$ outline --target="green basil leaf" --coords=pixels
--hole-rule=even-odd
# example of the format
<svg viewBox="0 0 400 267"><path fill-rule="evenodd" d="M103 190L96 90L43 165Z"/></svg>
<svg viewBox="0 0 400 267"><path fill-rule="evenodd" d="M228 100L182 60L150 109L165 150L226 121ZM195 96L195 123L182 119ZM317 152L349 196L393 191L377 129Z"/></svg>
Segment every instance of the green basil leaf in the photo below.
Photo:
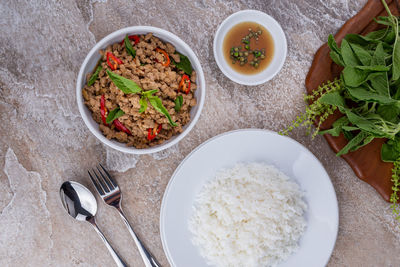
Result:
<svg viewBox="0 0 400 267"><path fill-rule="evenodd" d="M399 83L397 86L398 86L394 94L393 98L397 100L400 100L400 78L399 81L398 79Z"/></svg>
<svg viewBox="0 0 400 267"><path fill-rule="evenodd" d="M140 106L139 113L143 113L146 110L148 105L147 100L144 96L142 96L139 101Z"/></svg>
<svg viewBox="0 0 400 267"><path fill-rule="evenodd" d="M380 17L380 19L378 20L374 19L376 23L387 26L392 26L392 23L384 19L384 17Z"/></svg>
<svg viewBox="0 0 400 267"><path fill-rule="evenodd" d="M143 90L142 95L145 96L151 96L155 93L159 91L156 89L152 89L154 90L144 91Z"/></svg>
<svg viewBox="0 0 400 267"><path fill-rule="evenodd" d="M377 110L377 114L379 114L384 120L389 121L394 123L399 122L400 110L400 106L397 104L391 104L389 105L379 105L378 109Z"/></svg>
<svg viewBox="0 0 400 267"><path fill-rule="evenodd" d="M107 69L107 73L112 82L122 91L126 94L132 94L136 93L141 92L142 89L133 81L129 79L123 77L112 72L108 70Z"/></svg>
<svg viewBox="0 0 400 267"><path fill-rule="evenodd" d="M191 75L193 70L189 58L184 55L178 52L176 53L179 54L180 58L180 62L175 62L172 57L172 60L173 64L179 69L183 70L186 74Z"/></svg>
<svg viewBox="0 0 400 267"><path fill-rule="evenodd" d="M376 43L383 39L386 35L388 31L388 28L387 28L372 32L364 36L357 34L347 34L345 37L346 41L350 43L357 44L361 46L366 47Z"/></svg>
<svg viewBox="0 0 400 267"><path fill-rule="evenodd" d="M148 105L147 98L152 96L155 93L159 91L156 89L152 89L154 90L144 91L142 92L142 96L139 101L139 102L141 106L139 110L139 113L143 113L147 108Z"/></svg>
<svg viewBox="0 0 400 267"><path fill-rule="evenodd" d="M349 121L347 117L345 115L337 120L332 124L332 128L327 130L321 131L317 134L325 135L323 134L329 134L336 137L340 135L340 131L341 132L343 127L349 123Z"/></svg>
<svg viewBox="0 0 400 267"><path fill-rule="evenodd" d="M389 121L384 121L382 117L376 113L372 113L367 115L361 116L356 114L349 110L346 110L346 114L350 122L354 125L358 127L362 130L369 133L371 135L373 135L378 138L385 137L390 139L394 138L395 134L397 134L399 125L391 126Z"/></svg>
<svg viewBox="0 0 400 267"><path fill-rule="evenodd" d="M380 42L377 46L375 50L371 61L371 65L386 65L385 63L385 59L387 55L384 50L382 42Z"/></svg>
<svg viewBox="0 0 400 267"><path fill-rule="evenodd" d="M345 65L340 55L334 51L330 51L330 56L333 61L334 62L338 65L340 66L344 66Z"/></svg>
<svg viewBox="0 0 400 267"><path fill-rule="evenodd" d="M394 43L396 36L395 32L393 31L395 30L392 30L388 32L388 33L383 40L385 43L390 45Z"/></svg>
<svg viewBox="0 0 400 267"><path fill-rule="evenodd" d="M174 108L176 112L179 112L181 109L183 103L183 99L182 95L178 95L176 99L175 100L175 106Z"/></svg>
<svg viewBox="0 0 400 267"><path fill-rule="evenodd" d="M346 139L347 140L349 141L354 138L354 135L350 132L343 129L342 128L342 132L344 136Z"/></svg>
<svg viewBox="0 0 400 267"><path fill-rule="evenodd" d="M96 69L95 71L90 78L87 84L89 86L93 85L94 83L98 78L98 76L100 72L102 69L102 68L101 64L99 64Z"/></svg>
<svg viewBox="0 0 400 267"><path fill-rule="evenodd" d="M368 132L375 132L376 130L376 129L373 123L366 118L358 115L347 109L346 114L349 120L352 124L357 126L361 129Z"/></svg>
<svg viewBox="0 0 400 267"><path fill-rule="evenodd" d="M120 117L125 114L118 106L117 108L116 108L109 112L108 117L107 115L106 122L107 124L111 124L114 120Z"/></svg>
<svg viewBox="0 0 400 267"><path fill-rule="evenodd" d="M392 58L393 62L392 71L392 80L396 81L397 80L400 78L400 46L399 33L397 33L396 39L393 48L393 53Z"/></svg>
<svg viewBox="0 0 400 267"><path fill-rule="evenodd" d="M341 51L336 42L333 35L331 33L328 37L328 46L330 47L331 51L333 51L340 55L341 53Z"/></svg>
<svg viewBox="0 0 400 267"><path fill-rule="evenodd" d="M324 104L327 104L339 107L340 108L344 108L346 107L344 98L341 96L339 92L331 92L325 94L321 97L320 97L319 101Z"/></svg>
<svg viewBox="0 0 400 267"><path fill-rule="evenodd" d="M341 45L341 52L343 60L345 64L345 66L355 66L360 65L360 63L349 44L345 39L343 39Z"/></svg>
<svg viewBox="0 0 400 267"><path fill-rule="evenodd" d="M374 139L376 138L372 135L368 135L370 136L365 137L361 143L355 146L351 149L351 151L355 151L364 146L368 144Z"/></svg>
<svg viewBox="0 0 400 267"><path fill-rule="evenodd" d="M351 151L355 148L359 146L368 135L366 132L362 131L358 134L348 142L348 144L339 151L336 155L339 156L346 154Z"/></svg>
<svg viewBox="0 0 400 267"><path fill-rule="evenodd" d="M371 71L382 72L386 72L390 70L390 67L380 65L368 66L363 66L359 65L361 66L356 66L354 67L360 70Z"/></svg>
<svg viewBox="0 0 400 267"><path fill-rule="evenodd" d="M351 66L346 66L343 70L342 75L343 73L343 78L346 86L354 87L358 87L359 86L367 80L368 74L367 72L353 67Z"/></svg>
<svg viewBox="0 0 400 267"><path fill-rule="evenodd" d="M128 33L125 37L124 41L125 45L125 47L128 53L129 53L134 59L136 55L136 51L133 47L128 36Z"/></svg>
<svg viewBox="0 0 400 267"><path fill-rule="evenodd" d="M387 29L376 30L378 31L371 32L364 36L364 38L368 41L376 40L380 40L384 38L385 37L387 33L389 28L385 28Z"/></svg>
<svg viewBox="0 0 400 267"><path fill-rule="evenodd" d="M372 57L371 54L362 47L356 44L349 43L356 56L361 63L365 66L369 66L371 62Z"/></svg>
<svg viewBox="0 0 400 267"><path fill-rule="evenodd" d="M359 86L361 87L351 88L353 87L347 87L347 89L350 95L356 99L362 101L372 102L376 102L382 104L392 104L400 101L395 100L390 97L386 95L386 96L370 90L363 86Z"/></svg>
<svg viewBox="0 0 400 267"><path fill-rule="evenodd" d="M361 130L357 127L353 126L346 126L348 125L342 127L342 129L346 131L352 131Z"/></svg>
<svg viewBox="0 0 400 267"><path fill-rule="evenodd" d="M363 46L368 46L366 45L370 44L370 40L368 39L364 36L357 34L348 34L343 38L348 42L353 44L357 44Z"/></svg>
<svg viewBox="0 0 400 267"><path fill-rule="evenodd" d="M162 101L161 99L156 96L149 96L148 99L150 103L155 109L157 111L165 115L167 118L171 126L177 126L177 125L172 119L167 109L163 106Z"/></svg>
<svg viewBox="0 0 400 267"><path fill-rule="evenodd" d="M372 88L379 94L390 98L390 94L388 77L386 72L378 72L376 73L371 73L368 77L368 79L371 83Z"/></svg>
<svg viewBox="0 0 400 267"><path fill-rule="evenodd" d="M387 162L393 162L400 158L400 151L398 148L399 141L395 141L395 142L390 140L386 143L382 145L381 152L381 157L382 161Z"/></svg>

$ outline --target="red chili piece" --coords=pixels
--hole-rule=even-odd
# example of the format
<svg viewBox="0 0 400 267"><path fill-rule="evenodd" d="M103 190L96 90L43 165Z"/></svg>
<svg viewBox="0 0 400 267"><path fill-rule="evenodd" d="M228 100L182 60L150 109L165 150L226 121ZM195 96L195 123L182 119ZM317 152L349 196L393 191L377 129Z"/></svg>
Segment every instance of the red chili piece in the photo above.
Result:
<svg viewBox="0 0 400 267"><path fill-rule="evenodd" d="M132 35L127 37L131 40L134 40L134 44L135 46L138 42L139 44L140 38L140 37L136 35ZM120 44L120 45L124 45L124 43L125 39L123 39Z"/></svg>
<svg viewBox="0 0 400 267"><path fill-rule="evenodd" d="M150 141L154 139L160 132L162 128L162 126L163 125L159 124L158 127L153 128L149 128L148 130L148 134L147 139Z"/></svg>
<svg viewBox="0 0 400 267"><path fill-rule="evenodd" d="M167 52L162 49L158 48L156 48L156 51L159 53L163 54L163 55L165 59L163 62L159 62L160 63L164 66L166 67L169 66L170 62L170 59L167 53ZM158 61L156 58L157 63Z"/></svg>
<svg viewBox="0 0 400 267"><path fill-rule="evenodd" d="M106 122L107 110L105 106L105 97L106 96L102 95L100 101L100 111L102 120L104 124L104 125L108 126L108 124Z"/></svg>
<svg viewBox="0 0 400 267"><path fill-rule="evenodd" d="M117 129L126 133L129 135L131 135L131 134L130 130L123 125L118 119L115 119L113 122L113 123Z"/></svg>
<svg viewBox="0 0 400 267"><path fill-rule="evenodd" d="M106 96L102 95L100 101L100 107L101 117L104 124L104 125L109 126L106 122L107 113L108 113L106 108L105 105L105 97ZM131 135L131 134L130 130L123 125L118 119L114 119L113 123L117 129L126 133L129 135Z"/></svg>
<svg viewBox="0 0 400 267"><path fill-rule="evenodd" d="M179 86L180 90L185 93L188 94L190 91L191 86L191 82L189 76L185 74L184 74L181 79Z"/></svg>
<svg viewBox="0 0 400 267"><path fill-rule="evenodd" d="M123 63L120 59L115 56L110 52L107 52L106 57L108 66L113 70L116 70L117 69L117 65L119 64L123 64ZM111 62L112 61L114 62Z"/></svg>

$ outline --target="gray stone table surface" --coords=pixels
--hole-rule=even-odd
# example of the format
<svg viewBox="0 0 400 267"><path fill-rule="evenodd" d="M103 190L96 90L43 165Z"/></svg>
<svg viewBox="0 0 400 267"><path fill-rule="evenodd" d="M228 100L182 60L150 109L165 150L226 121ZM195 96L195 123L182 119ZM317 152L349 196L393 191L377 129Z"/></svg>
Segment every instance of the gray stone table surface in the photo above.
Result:
<svg viewBox="0 0 400 267"><path fill-rule="evenodd" d="M76 222L65 213L59 199L59 187L63 181L73 179L93 189L85 171L101 161L112 171L124 193L123 206L129 219L143 240L163 266L168 266L159 235L159 214L163 193L174 170L190 151L211 137L230 130L244 128L260 128L278 131L288 125L305 107L302 98L305 77L317 48L349 18L365 4L366 0L282 0L228 1L208 0L186 1L137 0L93 1L88 0L64 1L27 1L1 0L0 5L0 135L0 266L113 266L113 262L105 247L89 224ZM118 29L134 25L151 25L171 31L190 45L201 61L206 76L207 92L203 112L196 126L178 145L159 153L144 156L126 155L103 146L87 129L77 110L75 95L75 85L78 71L85 56L98 40ZM388 204L368 185L358 179L343 159L336 157L321 136L312 140L301 130L295 130L290 136L312 151L321 161L329 173L337 194L340 211L340 224L337 242L328 266L399 266L400 232ZM242 9L256 9L271 15L282 25L288 40L288 56L281 72L272 80L260 86L248 87L233 83L220 72L213 58L212 45L215 29L229 15ZM98 214L98 223L115 247L131 266L142 266L141 260L133 242L115 210L100 203Z"/></svg>

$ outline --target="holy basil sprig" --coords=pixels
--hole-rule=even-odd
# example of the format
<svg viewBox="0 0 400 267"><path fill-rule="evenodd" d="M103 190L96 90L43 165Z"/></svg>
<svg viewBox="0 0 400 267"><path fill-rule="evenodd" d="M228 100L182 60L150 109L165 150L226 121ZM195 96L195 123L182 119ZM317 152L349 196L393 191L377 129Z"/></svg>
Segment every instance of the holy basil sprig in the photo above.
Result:
<svg viewBox="0 0 400 267"><path fill-rule="evenodd" d="M386 143L382 145L381 153L381 157L383 161L388 162L393 162L392 175L391 180L393 184L392 189L392 193L390 198L392 211L396 218L400 223L400 210L398 204L400 197L399 198L400 188L400 136L397 136L394 140L390 140Z"/></svg>
<svg viewBox="0 0 400 267"><path fill-rule="evenodd" d="M282 132L286 134L296 127L303 125L308 127L309 131L315 120L319 119L319 123L313 137L317 134L323 121L338 108L346 117L334 123L332 128L319 133L337 136L342 133L348 138L349 144L339 152L338 156L354 151L370 142L375 138L384 138L393 139L400 134L400 74L398 74L400 56L396 57L399 31L397 18L391 15L388 8L389 17L379 17L378 22L387 25L387 28L364 36L353 34L348 35L343 39L340 48L331 34L328 39L328 45L330 49L330 56L335 63L344 67L339 79L321 86L310 95L304 98L311 104L306 108L306 113L298 117L289 128ZM388 5L383 1L385 7Z"/></svg>
<svg viewBox="0 0 400 267"><path fill-rule="evenodd" d="M397 219L400 221L400 212L396 205L399 200L400 186L400 40L398 18L392 15L385 1L381 0L388 14L388 17L378 17L376 22L387 27L366 35L350 34L346 35L339 46L331 34L328 39L331 60L344 68L339 78L321 85L310 95L304 96L308 104L305 112L296 118L292 125L280 133L287 134L295 128L301 126L306 126L309 133L313 124L318 121L313 137L317 134L328 134L335 136L343 135L349 142L336 154L340 156L355 151L371 142L376 138L385 138L390 139L381 148L381 161L393 162L394 166L392 170L393 193L391 197L392 207ZM336 110L344 115L334 123L330 129L320 131L321 124Z"/></svg>
<svg viewBox="0 0 400 267"><path fill-rule="evenodd" d="M394 214L397 221L400 222L400 211L397 203L399 202L400 184L400 158L393 162L394 166L392 170L392 176L391 180L393 184L392 189L392 193L390 199L390 200L392 204L391 206L393 214Z"/></svg>
<svg viewBox="0 0 400 267"><path fill-rule="evenodd" d="M147 101L153 106L155 110L163 114L168 120L171 126L178 126L172 119L167 109L163 105L161 99L153 95L155 93L159 91L155 89L147 91L142 91L139 85L138 85L133 81L116 74L108 70L107 69L107 73L112 82L122 91L126 94L131 94L140 93L141 97L139 101L140 105L139 113L144 113L148 106Z"/></svg>

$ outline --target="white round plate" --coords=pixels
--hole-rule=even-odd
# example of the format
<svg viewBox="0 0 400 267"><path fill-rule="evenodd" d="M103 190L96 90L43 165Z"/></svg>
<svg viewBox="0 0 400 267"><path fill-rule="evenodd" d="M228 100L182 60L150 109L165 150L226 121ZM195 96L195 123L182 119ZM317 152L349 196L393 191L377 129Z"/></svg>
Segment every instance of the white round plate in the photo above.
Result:
<svg viewBox="0 0 400 267"><path fill-rule="evenodd" d="M247 85L258 85L266 82L274 77L281 69L285 61L287 53L287 43L285 35L279 23L272 17L260 11L254 10L242 10L231 15L222 22L215 33L213 45L213 53L218 66L225 76L237 83ZM234 70L227 62L224 56L223 47L223 42L226 35L232 27L243 22L254 22L260 24L269 31L274 42L274 55L270 63L265 70L253 75L249 75L241 74Z"/></svg>
<svg viewBox="0 0 400 267"><path fill-rule="evenodd" d="M171 266L182 267L194 267L209 266L199 252L198 248L191 243L192 235L188 228L188 222L193 210L194 201L196 196L206 182L214 178L216 172L221 169L233 167L237 162L262 162L273 165L297 182L305 193L305 199L308 205L308 210L305 215L307 226L306 230L299 242L300 246L299 250L278 266L283 267L294 266L298 267L325 266L330 258L336 240L338 229L338 206L335 192L329 177L323 166L313 154L299 143L294 140L271 131L251 129L245 129L224 133L208 140L190 153L177 168L169 182L163 197L160 215L160 226L161 238L164 250Z"/></svg>

